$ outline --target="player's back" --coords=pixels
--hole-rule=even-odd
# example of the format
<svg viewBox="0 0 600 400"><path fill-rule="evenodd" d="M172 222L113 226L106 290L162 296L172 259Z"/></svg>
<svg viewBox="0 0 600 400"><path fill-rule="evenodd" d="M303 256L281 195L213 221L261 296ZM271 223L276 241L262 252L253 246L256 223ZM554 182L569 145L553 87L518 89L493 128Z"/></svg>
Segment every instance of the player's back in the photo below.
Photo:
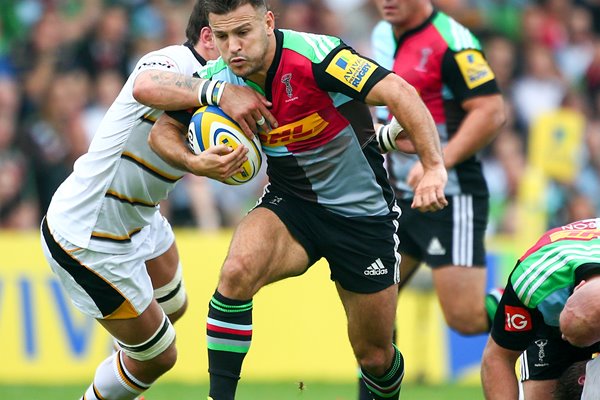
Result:
<svg viewBox="0 0 600 400"><path fill-rule="evenodd" d="M138 103L133 96L134 81L140 72L149 69L158 69L181 73L190 76L202 65L187 46L170 46L144 56L139 62L103 119L86 153L75 162L73 172L58 189L53 198L47 214L49 226L60 235L75 245L93 250L115 253L125 253L142 241L145 236L144 227L148 225L158 208L158 203L165 198L184 172L171 167L150 149L147 139L152 125L163 112Z"/></svg>
<svg viewBox="0 0 600 400"><path fill-rule="evenodd" d="M512 273L510 279L516 294L526 306L539 309L543 314L547 324L558 327L558 316L578 279L591 269L600 270L600 219L590 219L575 222L551 230L545 233L536 244L529 249L519 260L518 264Z"/></svg>

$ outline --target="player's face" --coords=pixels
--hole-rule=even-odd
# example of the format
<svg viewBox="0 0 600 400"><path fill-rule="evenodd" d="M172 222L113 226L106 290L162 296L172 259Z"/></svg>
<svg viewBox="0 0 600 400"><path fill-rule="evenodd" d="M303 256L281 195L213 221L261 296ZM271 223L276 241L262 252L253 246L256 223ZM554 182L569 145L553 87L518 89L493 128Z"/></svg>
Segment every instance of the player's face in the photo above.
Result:
<svg viewBox="0 0 600 400"><path fill-rule="evenodd" d="M414 17L418 8L424 2L421 0L374 0L382 18L393 25L398 25L402 27L410 24Z"/></svg>
<svg viewBox="0 0 600 400"><path fill-rule="evenodd" d="M216 45L223 59L236 75L245 78L252 78L257 75L265 75L270 65L274 51L270 49L270 39L273 35L274 19L272 12L256 9L251 4L246 4L224 15L209 13L209 20L214 36Z"/></svg>

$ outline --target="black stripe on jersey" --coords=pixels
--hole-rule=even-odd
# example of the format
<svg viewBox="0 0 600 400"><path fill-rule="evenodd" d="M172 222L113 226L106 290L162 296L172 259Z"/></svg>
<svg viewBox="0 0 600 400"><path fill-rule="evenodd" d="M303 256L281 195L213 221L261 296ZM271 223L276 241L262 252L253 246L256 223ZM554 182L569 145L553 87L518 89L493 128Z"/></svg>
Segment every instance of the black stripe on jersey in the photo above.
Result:
<svg viewBox="0 0 600 400"><path fill-rule="evenodd" d="M125 196L118 193L111 189L109 189L105 195L105 197L107 197L120 201L120 202L130 204L134 206L155 207L159 204L152 203L146 202L142 200L138 200L125 197Z"/></svg>
<svg viewBox="0 0 600 400"><path fill-rule="evenodd" d="M174 290L173 290L164 296L156 299L156 300L158 303L165 302L176 296L179 291L180 291L181 287L181 282L179 282L179 283Z"/></svg>
<svg viewBox="0 0 600 400"><path fill-rule="evenodd" d="M166 182L170 183L174 183L181 179L181 177L176 178L158 170L154 167L148 164L143 160L132 154L125 151L120 157L127 160L137 165L152 175Z"/></svg>
<svg viewBox="0 0 600 400"><path fill-rule="evenodd" d="M122 348L132 352L139 353L144 351L150 348L155 345L158 341L162 339L162 338L168 330L169 324L168 318L164 317L163 324L159 332L157 332L153 338L147 342L140 345L129 346L124 344L119 341L118 345Z"/></svg>
<svg viewBox="0 0 600 400"><path fill-rule="evenodd" d="M70 274L73 278L86 292L94 302L104 317L108 316L118 309L126 300L124 296L108 282L103 278L82 264L65 251L54 239L48 227L46 219L44 219L42 225L42 231L44 239L53 258L66 272Z"/></svg>
<svg viewBox="0 0 600 400"><path fill-rule="evenodd" d="M136 228L136 229L128 233L127 236L120 236L122 237L112 235L108 233L92 232L91 236L93 240L94 239L106 241L125 243L131 243L131 237L140 232L143 228Z"/></svg>

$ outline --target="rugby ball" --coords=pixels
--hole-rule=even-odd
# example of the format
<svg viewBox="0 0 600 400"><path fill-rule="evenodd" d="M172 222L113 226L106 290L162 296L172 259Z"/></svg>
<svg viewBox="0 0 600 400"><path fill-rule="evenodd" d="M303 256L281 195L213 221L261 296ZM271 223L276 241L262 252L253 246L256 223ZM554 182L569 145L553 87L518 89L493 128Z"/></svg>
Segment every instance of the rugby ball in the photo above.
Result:
<svg viewBox="0 0 600 400"><path fill-rule="evenodd" d="M242 166L242 172L238 173L222 182L231 185L241 185L253 179L258 173L261 167L262 159L261 147L259 138L256 135L252 140L247 137L237 123L222 111L218 106L204 106L195 111L190 122L188 132L188 144L193 153L199 154L206 149L214 145L224 144L234 149L243 144L248 149L247 156L247 160Z"/></svg>

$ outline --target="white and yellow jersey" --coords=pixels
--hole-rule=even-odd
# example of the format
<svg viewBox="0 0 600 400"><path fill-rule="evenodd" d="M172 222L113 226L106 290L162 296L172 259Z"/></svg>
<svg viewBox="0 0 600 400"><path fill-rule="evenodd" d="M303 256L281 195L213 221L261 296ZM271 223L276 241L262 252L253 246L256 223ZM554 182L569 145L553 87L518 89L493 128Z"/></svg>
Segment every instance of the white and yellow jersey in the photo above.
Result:
<svg viewBox="0 0 600 400"><path fill-rule="evenodd" d="M91 143L88 152L75 161L73 173L63 182L54 195L47 214L47 221L52 230L76 246L96 251L117 254L127 253L138 246L148 234L146 229L158 209L159 202L165 199L184 173L168 164L152 151L147 142L152 125L163 112L140 104L133 98L133 86L138 73L150 69L163 70L192 76L205 62L189 45L178 45L164 48L146 55L139 61L120 93L104 117Z"/></svg>

